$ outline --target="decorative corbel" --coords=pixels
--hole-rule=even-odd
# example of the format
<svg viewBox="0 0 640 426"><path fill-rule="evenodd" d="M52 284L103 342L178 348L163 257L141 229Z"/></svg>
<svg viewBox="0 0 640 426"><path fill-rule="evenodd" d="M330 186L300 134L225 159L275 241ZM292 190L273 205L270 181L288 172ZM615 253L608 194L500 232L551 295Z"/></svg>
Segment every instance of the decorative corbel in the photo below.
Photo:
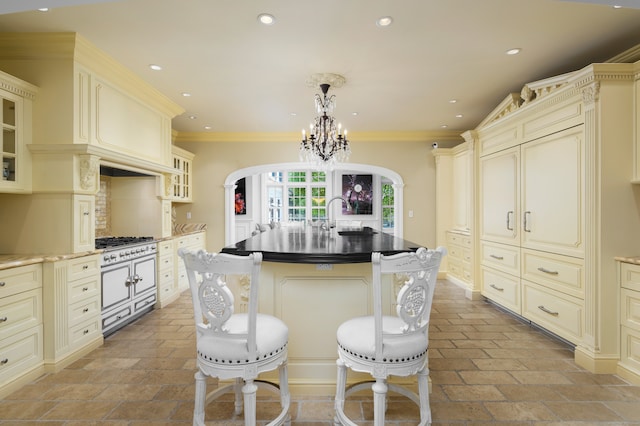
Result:
<svg viewBox="0 0 640 426"><path fill-rule="evenodd" d="M82 190L89 191L97 192L98 188L96 184L96 179L99 168L99 159L97 156L89 155L78 155L79 159L79 166L80 186Z"/></svg>

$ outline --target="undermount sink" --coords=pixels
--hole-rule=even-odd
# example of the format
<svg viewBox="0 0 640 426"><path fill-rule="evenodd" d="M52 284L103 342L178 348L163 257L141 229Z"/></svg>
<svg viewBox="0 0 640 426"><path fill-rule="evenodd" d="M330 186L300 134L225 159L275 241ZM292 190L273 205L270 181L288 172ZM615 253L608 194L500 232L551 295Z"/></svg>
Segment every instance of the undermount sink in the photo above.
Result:
<svg viewBox="0 0 640 426"><path fill-rule="evenodd" d="M344 236L366 236L376 234L378 233L371 228L369 227L362 227L364 228L359 228L353 229L345 228L339 231L338 232L339 235Z"/></svg>

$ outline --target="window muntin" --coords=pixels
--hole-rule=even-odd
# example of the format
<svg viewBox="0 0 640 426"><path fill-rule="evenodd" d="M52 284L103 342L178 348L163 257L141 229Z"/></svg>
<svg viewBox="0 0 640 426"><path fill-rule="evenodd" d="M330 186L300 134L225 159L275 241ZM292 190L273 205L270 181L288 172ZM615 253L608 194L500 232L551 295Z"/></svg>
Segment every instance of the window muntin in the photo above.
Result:
<svg viewBox="0 0 640 426"><path fill-rule="evenodd" d="M267 218L269 222L302 222L326 218L327 177L325 172L319 171L296 170L285 172L276 171L266 173L266 189L268 204Z"/></svg>
<svg viewBox="0 0 640 426"><path fill-rule="evenodd" d="M383 231L388 231L392 230L395 226L394 219L395 215L394 206L395 201L394 198L395 195L393 185L392 183L382 181L381 186L381 211L382 227Z"/></svg>

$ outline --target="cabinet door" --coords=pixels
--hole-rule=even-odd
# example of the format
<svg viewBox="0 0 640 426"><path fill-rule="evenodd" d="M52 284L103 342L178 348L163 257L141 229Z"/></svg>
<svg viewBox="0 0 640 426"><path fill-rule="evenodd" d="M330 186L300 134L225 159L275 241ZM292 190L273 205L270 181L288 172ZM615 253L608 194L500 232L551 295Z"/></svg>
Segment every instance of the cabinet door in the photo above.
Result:
<svg viewBox="0 0 640 426"><path fill-rule="evenodd" d="M522 145L522 199L521 203L522 213L522 247L554 252L570 256L583 257L584 199L584 166L583 127L579 126L556 134Z"/></svg>
<svg viewBox="0 0 640 426"><path fill-rule="evenodd" d="M453 197L453 227L457 229L471 229L471 213L472 207L470 202L471 176L473 169L473 159L470 151L466 151L458 154L453 158L453 184L454 190Z"/></svg>
<svg viewBox="0 0 640 426"><path fill-rule="evenodd" d="M520 147L516 147L480 158L480 239L515 245L519 245L519 175Z"/></svg>
<svg viewBox="0 0 640 426"><path fill-rule="evenodd" d="M94 243L95 231L95 196L78 195L74 197L74 214L78 216L74 222L74 252L90 251L95 249Z"/></svg>

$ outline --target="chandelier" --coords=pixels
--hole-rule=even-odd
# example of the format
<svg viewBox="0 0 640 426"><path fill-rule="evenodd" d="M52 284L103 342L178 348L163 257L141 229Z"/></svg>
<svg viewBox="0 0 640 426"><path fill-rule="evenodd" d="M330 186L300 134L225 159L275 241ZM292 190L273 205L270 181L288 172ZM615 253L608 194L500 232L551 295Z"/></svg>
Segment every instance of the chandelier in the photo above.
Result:
<svg viewBox="0 0 640 426"><path fill-rule="evenodd" d="M314 74L308 84L318 85L323 93L315 95L315 104L318 115L310 126L309 136L303 128L302 133L302 139L300 147L300 160L312 163L319 167L331 167L337 162L343 162L347 161L351 152L346 128L343 133L341 124L337 124L332 114L335 107L335 95L328 96L328 91L332 84L338 88L346 81L342 76L335 74Z"/></svg>

